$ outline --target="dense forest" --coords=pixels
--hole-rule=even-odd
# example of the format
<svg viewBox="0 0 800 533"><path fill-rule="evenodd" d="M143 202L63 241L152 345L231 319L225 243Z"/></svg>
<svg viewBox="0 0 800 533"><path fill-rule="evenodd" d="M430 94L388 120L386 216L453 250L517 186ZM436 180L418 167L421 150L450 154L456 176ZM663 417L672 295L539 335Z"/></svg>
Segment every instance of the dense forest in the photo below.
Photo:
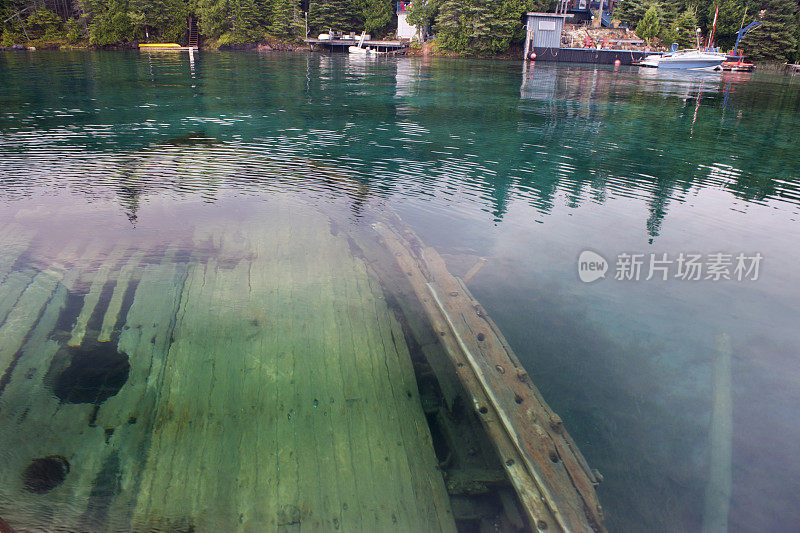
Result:
<svg viewBox="0 0 800 533"><path fill-rule="evenodd" d="M196 20L204 45L213 47L268 41L296 42L307 35L315 35L328 29L359 32L363 30L377 37L391 36L396 30L395 0L0 0L0 44L7 46L14 44L92 46L116 46L139 42L186 42L188 18ZM698 26L706 34L710 31L717 6L719 10L715 41L725 49L732 49L739 27L758 19L764 25L749 34L742 43L749 58L760 60L797 61L800 57L800 12L797 0L619 0L614 7L614 17L649 42L657 39L664 44L676 42L683 46L692 46ZM555 0L413 0L407 18L433 36L437 50L462 54L494 55L505 52L524 39L523 18L526 11L551 11L555 6Z"/></svg>

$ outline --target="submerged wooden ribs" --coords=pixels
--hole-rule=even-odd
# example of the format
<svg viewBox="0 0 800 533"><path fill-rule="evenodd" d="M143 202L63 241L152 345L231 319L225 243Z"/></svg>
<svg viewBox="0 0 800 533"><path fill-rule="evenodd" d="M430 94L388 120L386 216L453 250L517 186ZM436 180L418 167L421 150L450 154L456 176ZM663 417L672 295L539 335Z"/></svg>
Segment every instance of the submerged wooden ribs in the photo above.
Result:
<svg viewBox="0 0 800 533"><path fill-rule="evenodd" d="M6 452L0 465L0 513L13 527L94 531L287 531L455 531L456 523L423 408L401 316L390 307L376 271L322 213L279 201L256 220L213 220L195 227L193 240L155 250L142 249L131 243L65 242L46 271L18 268L34 236L16 227L16 238L0 228L0 238L9 242L0 261L0 355L0 428ZM433 327L422 353L436 349L438 364L455 370L499 456L532 528L550 531L603 531L602 514L594 490L596 479L557 416L550 410L493 322L433 249L424 246L399 220L374 226L392 255L380 254L385 265L397 261L412 287L402 289L425 309L412 318ZM63 384L64 368L83 379L93 370L71 366L75 354L124 360L125 374L101 375L96 396L82 384L78 394L54 394L53 383ZM31 464L49 464L67 465L59 479L25 480Z"/></svg>
<svg viewBox="0 0 800 533"><path fill-rule="evenodd" d="M472 398L475 410L491 438L532 524L540 530L583 531L603 531L603 515L594 488L598 480L564 428L561 419L548 406L496 326L461 281L449 273L442 259L434 249L424 246L412 231L396 219L389 224L377 223L373 226L408 278L441 342L456 368L457 375Z"/></svg>
<svg viewBox="0 0 800 533"><path fill-rule="evenodd" d="M13 527L73 531L455 531L455 523L422 408L402 328L386 303L379 285L362 260L352 254L345 235L331 235L328 219L301 207L280 205L256 221L215 221L195 228L194 247L205 251L188 262L176 260L176 245L152 254L120 244L105 262L97 264L110 250L67 245L61 256L70 258L67 266L32 277L23 290L0 283L0 289L21 293L0 330L0 361L7 383L0 395L0 432L5 450L0 467L0 513ZM126 382L110 396L107 391L94 402L69 403L53 395L52 383L74 351L95 349L98 345L124 355L130 365ZM62 457L69 471L41 492L27 491L24 473L31 463L49 457Z"/></svg>

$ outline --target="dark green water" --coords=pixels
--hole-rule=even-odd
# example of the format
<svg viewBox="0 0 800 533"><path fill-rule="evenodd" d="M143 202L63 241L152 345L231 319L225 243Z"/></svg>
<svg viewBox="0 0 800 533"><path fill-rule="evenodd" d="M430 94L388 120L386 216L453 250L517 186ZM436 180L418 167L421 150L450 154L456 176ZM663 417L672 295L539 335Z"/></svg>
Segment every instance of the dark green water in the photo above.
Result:
<svg viewBox="0 0 800 533"><path fill-rule="evenodd" d="M730 339L732 434L730 531L796 531L800 518L800 337L798 303L800 296L800 141L800 78L766 73L692 74L539 63L525 73L518 62L404 59L362 60L344 56L204 53L198 55L119 53L42 53L0 54L0 225L19 220L54 239L78 233L102 240L125 234L154 243L198 220L237 215L257 201L290 192L334 211L355 227L367 223L365 213L391 207L461 275L480 257L487 261L468 285L503 331L552 407L560 414L591 465L605 476L599 492L611 531L698 531L702 526L711 463L712 364L721 335ZM696 280L670 279L645 279L650 253L674 259L681 253L763 255L757 280ZM607 278L584 284L577 275L578 257L586 249L600 254L610 262ZM622 253L646 255L640 280L614 280L616 258ZM16 504L0 499L0 517Z"/></svg>

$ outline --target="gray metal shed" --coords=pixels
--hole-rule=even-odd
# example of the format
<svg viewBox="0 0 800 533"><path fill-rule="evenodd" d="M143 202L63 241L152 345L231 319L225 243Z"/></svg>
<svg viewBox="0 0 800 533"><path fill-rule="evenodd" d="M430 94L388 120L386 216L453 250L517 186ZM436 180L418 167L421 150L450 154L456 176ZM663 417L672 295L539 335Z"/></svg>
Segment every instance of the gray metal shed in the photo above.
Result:
<svg viewBox="0 0 800 533"><path fill-rule="evenodd" d="M535 12L530 12L526 14L526 30L527 37L525 45L525 56L527 59L529 49L533 47L540 48L559 48L561 43L561 35L565 19L574 16L570 14L545 13Z"/></svg>

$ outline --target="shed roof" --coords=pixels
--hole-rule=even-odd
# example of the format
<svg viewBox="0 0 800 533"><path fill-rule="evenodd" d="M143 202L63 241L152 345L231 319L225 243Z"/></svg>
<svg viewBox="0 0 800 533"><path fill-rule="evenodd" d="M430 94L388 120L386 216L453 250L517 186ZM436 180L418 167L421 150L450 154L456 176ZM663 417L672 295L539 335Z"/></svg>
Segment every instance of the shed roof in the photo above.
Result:
<svg viewBox="0 0 800 533"><path fill-rule="evenodd" d="M573 14L560 14L556 13L534 12L528 12L525 16L532 17L530 16L543 17L548 17L569 18L573 17Z"/></svg>

